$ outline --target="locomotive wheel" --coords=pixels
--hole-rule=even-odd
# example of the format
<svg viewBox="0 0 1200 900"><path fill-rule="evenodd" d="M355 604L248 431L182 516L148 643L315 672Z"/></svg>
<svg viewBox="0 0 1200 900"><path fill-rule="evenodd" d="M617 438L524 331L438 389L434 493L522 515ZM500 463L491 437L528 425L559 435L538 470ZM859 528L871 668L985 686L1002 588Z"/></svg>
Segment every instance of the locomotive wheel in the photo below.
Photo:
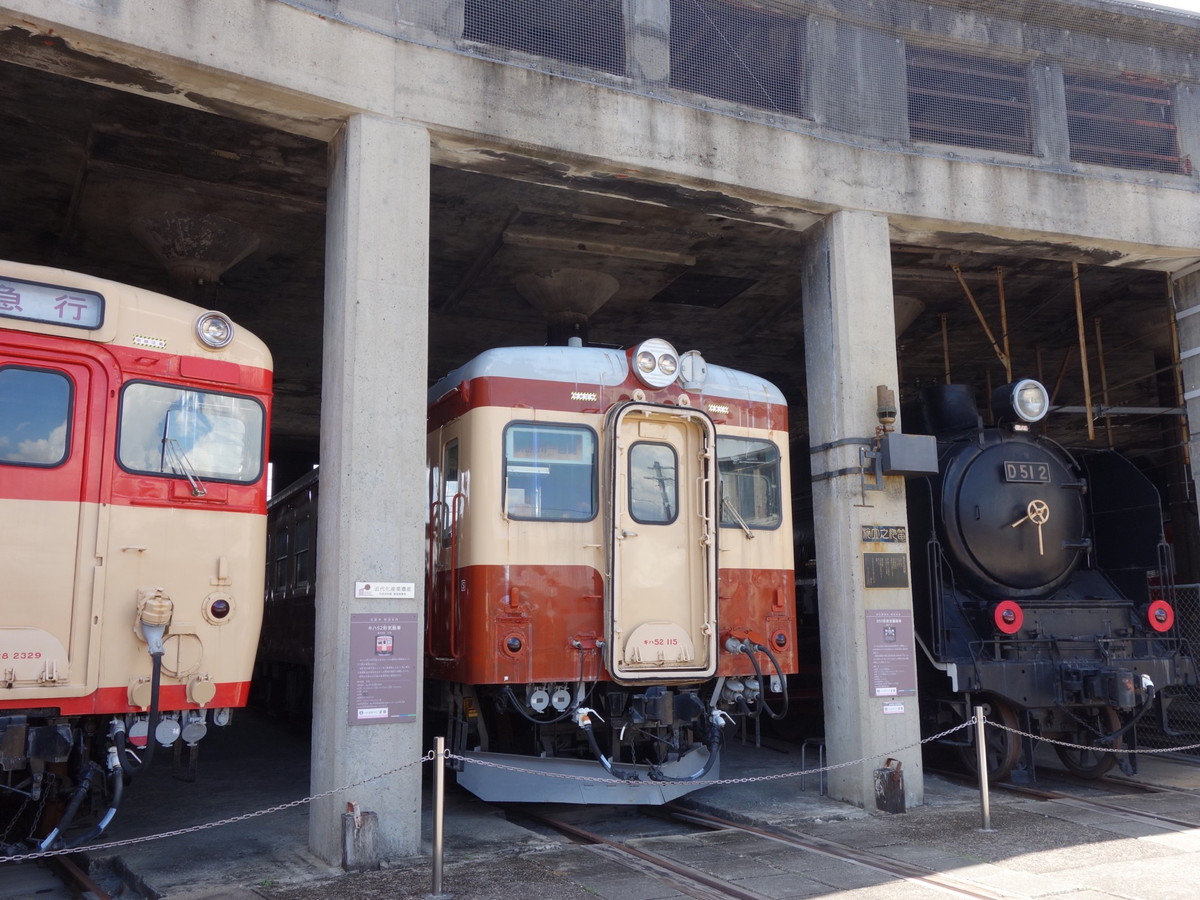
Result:
<svg viewBox="0 0 1200 900"><path fill-rule="evenodd" d="M1007 778L1020 758L1021 742L1018 734L1001 728L988 726L985 730L985 756L989 780L1001 781ZM1018 729L1018 716L1010 704L997 698L987 698L978 700L977 705L982 706L985 717L1007 728ZM969 730L968 744L959 746L960 761L971 774L978 775L978 761L976 745L977 728L973 725Z"/></svg>
<svg viewBox="0 0 1200 900"><path fill-rule="evenodd" d="M1096 749L1095 744L1098 736L1111 734L1121 727L1119 715L1111 706L1088 709L1081 717L1095 730L1081 730L1067 735L1066 740L1076 744L1085 745L1088 749L1080 749L1055 745L1054 749L1064 766L1073 774L1081 778L1096 779L1108 772L1116 762L1116 755L1108 751Z"/></svg>

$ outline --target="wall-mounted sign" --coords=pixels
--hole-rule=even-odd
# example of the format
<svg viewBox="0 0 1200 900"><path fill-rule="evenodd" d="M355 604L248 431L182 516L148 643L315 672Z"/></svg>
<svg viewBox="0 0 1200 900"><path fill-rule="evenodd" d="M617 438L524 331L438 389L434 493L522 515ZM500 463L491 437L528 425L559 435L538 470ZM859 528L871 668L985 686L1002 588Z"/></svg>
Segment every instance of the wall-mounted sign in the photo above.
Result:
<svg viewBox="0 0 1200 900"><path fill-rule="evenodd" d="M355 582L355 599L386 598L415 599L415 584L399 582Z"/></svg>
<svg viewBox="0 0 1200 900"><path fill-rule="evenodd" d="M909 588L909 577L906 553L871 553L863 553L865 588Z"/></svg>
<svg viewBox="0 0 1200 900"><path fill-rule="evenodd" d="M861 542L868 543L886 542L891 543L907 543L907 537L906 526L866 525L861 525Z"/></svg>
<svg viewBox="0 0 1200 900"><path fill-rule="evenodd" d="M912 613L906 610L866 610L866 626L870 695L879 698L896 698L916 695L915 646ZM904 711L902 706L884 711L893 713Z"/></svg>
<svg viewBox="0 0 1200 900"><path fill-rule="evenodd" d="M415 722L418 714L419 633L417 613L375 614L351 614L349 725Z"/></svg>

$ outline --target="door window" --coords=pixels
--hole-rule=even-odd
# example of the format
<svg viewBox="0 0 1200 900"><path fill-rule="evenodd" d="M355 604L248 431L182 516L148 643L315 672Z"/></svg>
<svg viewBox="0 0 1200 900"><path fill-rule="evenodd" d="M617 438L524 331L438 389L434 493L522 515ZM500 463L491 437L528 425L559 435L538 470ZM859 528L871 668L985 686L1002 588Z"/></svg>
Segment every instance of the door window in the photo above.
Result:
<svg viewBox="0 0 1200 900"><path fill-rule="evenodd" d="M67 458L69 413L71 408L72 390L71 382L65 374L59 372L11 366L0 369L0 463L4 464L49 467L60 465Z"/></svg>
<svg viewBox="0 0 1200 900"><path fill-rule="evenodd" d="M674 521L678 513L678 459L674 448L668 444L651 442L637 442L631 446L629 453L628 480L628 507L631 518L642 524L669 524Z"/></svg>

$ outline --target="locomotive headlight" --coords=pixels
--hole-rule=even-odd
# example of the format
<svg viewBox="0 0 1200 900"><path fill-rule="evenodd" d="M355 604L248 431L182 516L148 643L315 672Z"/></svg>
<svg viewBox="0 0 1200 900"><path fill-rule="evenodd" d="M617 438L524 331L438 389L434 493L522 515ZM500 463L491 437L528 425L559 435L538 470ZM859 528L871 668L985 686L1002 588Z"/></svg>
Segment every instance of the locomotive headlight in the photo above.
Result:
<svg viewBox="0 0 1200 900"><path fill-rule="evenodd" d="M1175 614L1171 605L1164 600L1159 599L1152 602L1147 611L1147 617L1150 627L1160 633L1169 631L1174 624Z"/></svg>
<svg viewBox="0 0 1200 900"><path fill-rule="evenodd" d="M1049 395L1044 386L1032 378L1000 386L993 394L993 408L998 421L1017 419L1026 423L1035 423L1040 421L1046 416L1049 406Z"/></svg>
<svg viewBox="0 0 1200 900"><path fill-rule="evenodd" d="M220 312L211 311L204 313L197 318L195 325L195 332L199 341L204 347L212 349L220 349L226 347L234 338L234 326L230 319Z"/></svg>
<svg viewBox="0 0 1200 900"><path fill-rule="evenodd" d="M679 356L672 345L664 340L655 338L645 341L638 345L633 354L634 370L640 380L649 387L654 388L664 387L674 382L679 368Z"/></svg>
<svg viewBox="0 0 1200 900"><path fill-rule="evenodd" d="M1005 600L998 604L993 611L994 622L998 630L1005 634L1016 634L1021 628L1023 624L1024 613L1020 605L1011 600Z"/></svg>

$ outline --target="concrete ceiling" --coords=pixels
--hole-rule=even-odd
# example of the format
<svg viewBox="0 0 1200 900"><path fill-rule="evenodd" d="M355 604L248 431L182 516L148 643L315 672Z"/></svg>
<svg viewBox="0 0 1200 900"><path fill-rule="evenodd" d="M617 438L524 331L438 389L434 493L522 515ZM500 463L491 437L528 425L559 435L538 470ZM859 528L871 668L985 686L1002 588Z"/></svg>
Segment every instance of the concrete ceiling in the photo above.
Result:
<svg viewBox="0 0 1200 900"><path fill-rule="evenodd" d="M218 307L267 340L276 358L278 392L272 442L280 457L315 458L319 425L326 148L320 141L0 61L0 257L94 273ZM542 343L547 335L546 298L568 300L589 315L589 340L622 346L657 335L684 349L700 349L710 361L758 372L778 383L793 404L794 434L803 448L805 400L803 338L798 266L805 215L750 208L724 197L602 176L565 175L553 166L493 152L471 153L446 145L435 148L432 181L429 356L431 381L488 346ZM1002 267L1014 376L1036 375L1038 361L1060 404L1083 406L1070 248L1020 247L972 236L938 239L939 247L898 242L893 247L894 288L900 322L902 390L944 377L943 328L953 377L980 387L1005 380L989 340L953 268L958 265L998 343L1001 339L997 267ZM1141 407L1175 406L1165 277L1161 272L1084 264L1080 282L1095 399L1107 381L1110 404ZM1144 457L1147 468L1163 468L1179 439L1177 418L1125 414L1112 420L1114 444ZM1067 443L1089 442L1082 414L1056 415L1052 433ZM1103 360L1096 354L1095 318L1100 317ZM1108 432L1101 422L1094 444L1108 444Z"/></svg>

